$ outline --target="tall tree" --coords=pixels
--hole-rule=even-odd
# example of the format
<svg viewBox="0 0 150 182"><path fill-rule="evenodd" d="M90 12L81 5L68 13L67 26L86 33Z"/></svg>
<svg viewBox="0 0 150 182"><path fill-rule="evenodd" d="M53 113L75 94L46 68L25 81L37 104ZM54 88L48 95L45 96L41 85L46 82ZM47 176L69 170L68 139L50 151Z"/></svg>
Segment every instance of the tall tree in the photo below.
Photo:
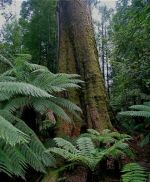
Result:
<svg viewBox="0 0 150 182"><path fill-rule="evenodd" d="M60 21L59 30L60 34L59 57L59 72L76 73L80 74L82 79L86 82L82 87L81 91L72 92L71 94L65 93L65 96L69 97L79 105L80 105L83 111L82 119L82 123L73 119L75 125L68 124L68 126L61 121L60 130L62 130L66 133L70 135L79 135L81 127L95 128L100 131L106 128L112 128L109 117L108 110L107 98L104 86L104 83L98 60L98 55L94 35L92 22L90 8L88 2L89 1L77 0L68 1L64 0L60 0L59 3L59 17Z"/></svg>
<svg viewBox="0 0 150 182"><path fill-rule="evenodd" d="M11 22L7 22L3 27L1 31L2 34L0 42L0 50L1 54L5 55L7 57L11 57L15 55L15 54L19 54L21 53L23 48L22 45L22 33L21 28L17 20L15 19L17 18L13 18Z"/></svg>
<svg viewBox="0 0 150 182"><path fill-rule="evenodd" d="M149 88L150 58L149 56L150 52L150 33L149 35L150 27L150 18L149 14L150 10L150 3L145 1L137 0L133 0L129 4L127 0L119 0L116 13L113 17L112 24L112 37L113 49L111 59L112 67L113 73L112 71L113 82L111 91L112 101L113 105L117 108L124 108L126 109L129 105L141 103L149 99Z"/></svg>
<svg viewBox="0 0 150 182"><path fill-rule="evenodd" d="M20 23L23 28L23 32L24 34L23 39L24 45L28 50L28 52L32 55L33 61L33 62L41 64L47 66L51 71L56 72L56 68L57 42L57 30L56 11L56 7L57 1L55 0L27 0L22 3L22 6Z"/></svg>

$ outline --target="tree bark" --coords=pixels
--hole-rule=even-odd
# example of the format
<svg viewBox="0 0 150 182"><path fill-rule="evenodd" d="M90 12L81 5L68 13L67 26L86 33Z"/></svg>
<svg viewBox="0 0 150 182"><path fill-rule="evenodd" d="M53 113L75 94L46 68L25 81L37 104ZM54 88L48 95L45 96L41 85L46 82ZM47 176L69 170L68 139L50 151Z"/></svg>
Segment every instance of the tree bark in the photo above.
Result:
<svg viewBox="0 0 150 182"><path fill-rule="evenodd" d="M82 108L83 112L82 118L82 122L72 117L74 124L67 124L63 121L59 122L58 130L59 135L62 131L65 134L72 136L80 134L81 127L86 128L92 128L96 129L100 131L107 128L112 128L108 112L108 105L106 93L104 86L104 83L98 60L98 54L95 41L90 10L90 8L86 0L60 0L59 3L59 58L59 72L74 73L81 75L81 79L86 82L82 86L80 90L72 91L66 94L68 98L77 104Z"/></svg>

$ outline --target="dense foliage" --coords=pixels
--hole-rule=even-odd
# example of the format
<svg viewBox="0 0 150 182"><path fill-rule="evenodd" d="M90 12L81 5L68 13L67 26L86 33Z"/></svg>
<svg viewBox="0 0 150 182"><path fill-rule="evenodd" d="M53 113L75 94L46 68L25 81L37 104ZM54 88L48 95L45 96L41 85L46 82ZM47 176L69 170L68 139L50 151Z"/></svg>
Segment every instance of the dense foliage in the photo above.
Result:
<svg viewBox="0 0 150 182"><path fill-rule="evenodd" d="M76 162L78 164L84 165L89 168L90 168L91 171L94 171L100 162L100 161L105 160L109 157L117 158L122 155L127 155L131 157L133 157L132 151L130 149L127 143L124 143L127 141L131 139L131 137L127 135L118 133L119 132L112 132L109 130L105 130L101 133L97 132L97 131L92 129L88 129L88 133L86 133L77 138L74 145L72 144L68 141L64 139L60 138L55 138L54 140L57 146L58 147L50 148L49 151L51 152L61 156L62 157L68 161L72 162ZM106 145L109 143L111 145ZM98 142L97 144L96 146L96 142Z"/></svg>
<svg viewBox="0 0 150 182"><path fill-rule="evenodd" d="M113 17L111 25L113 50L112 51L111 63L112 67L112 82L113 80L112 89L112 94L111 98L113 106L117 108L126 108L130 105L144 103L142 102L149 99L149 83L150 61L149 57L150 53L150 43L149 45L150 37L149 33L150 29L150 6L149 2L138 0L132 0L132 3L126 0L122 0L118 1L116 14Z"/></svg>
<svg viewBox="0 0 150 182"><path fill-rule="evenodd" d="M76 25L67 25L66 30L69 38L64 39L71 49L67 48L62 43L62 49L68 61L73 58L78 67L83 66L81 71L85 78L85 83L80 80L80 76L76 74L57 73L58 62L62 55L59 55L59 37L61 22L58 21L59 17L57 13L61 11L70 12L60 8L59 0L29 0L23 1L19 18L12 15L12 12L5 12L5 8L13 3L13 0L6 0L1 2L0 8L5 19L5 23L0 31L0 141L0 176L5 174L17 181L19 176L23 179L35 173L48 175L47 181L66 181L66 176L76 181L81 180L74 174L81 169L80 173L88 180L93 182L104 181L109 181L108 177L112 177L123 182L145 182L150 180L149 173L150 115L150 44L150 0L117 0L115 11L102 5L99 0L86 0L88 7L95 10L95 5L100 16L95 22L96 31L95 31L97 43L99 60L109 99L110 99L110 118L113 124L112 131L108 129L97 131L97 110L92 109L106 104L103 101L103 95L90 94L86 94L86 98L82 98L86 89L93 84L93 88L98 92L96 82L98 85L97 78L101 75L97 72L87 72L86 61L92 60L93 65L89 64L94 67L93 54L97 55L96 51L91 49L91 45L96 43L89 36L89 42L88 49L84 49L78 52L75 43L75 35L80 38L80 32L75 32L69 34L67 31L74 27L74 31L76 31ZM84 86L79 95L81 103L77 103L84 108L88 108L90 102L95 101L88 113L82 109L85 116L85 122L81 124L80 120L83 116L80 107L68 100L68 92L71 91L71 98L76 95L80 86ZM60 138L58 130L58 124L63 123L61 130L69 128L72 117L77 124L84 126L80 128L72 122L72 137L64 136ZM83 50L89 50L89 55L93 58L88 60L86 54L82 56ZM105 120L105 113L108 112L101 107L102 111L100 117ZM47 173L49 167L50 172L54 172L58 174L58 178L55 180L53 174ZM79 62L75 59L84 57L84 61ZM85 16L88 23L92 23L90 18ZM82 168L87 174L87 178L83 174ZM74 64L72 60L66 64ZM90 35L87 27L87 32L86 36ZM88 125L95 129L88 129ZM73 71L76 65L72 65ZM76 88L77 92L71 90ZM72 16L75 20L77 16ZM73 20L78 25L79 22ZM90 124L88 119L92 119ZM40 181L43 177L35 181ZM68 1L69 4L74 1ZM78 54L71 57L72 54ZM80 5L80 0L77 5Z"/></svg>
<svg viewBox="0 0 150 182"><path fill-rule="evenodd" d="M123 172L122 177L122 182L144 182L149 181L148 174L148 172L142 167L138 164L136 163L131 163L127 164L123 167L122 174Z"/></svg>
<svg viewBox="0 0 150 182"><path fill-rule="evenodd" d="M5 172L10 175L13 174L24 177L25 175L25 169L28 167L27 164L34 168L35 170L43 172L45 171L45 167L54 164L53 157L45 152L45 148L34 132L20 117L24 111L25 107L32 108L37 112L39 112L41 116L46 116L42 118L47 118L48 123L55 122L50 119L47 114L51 111L51 114L55 114L57 116L62 118L67 121L71 121L69 117L61 107L67 108L71 112L81 112L81 109L79 107L67 100L59 97L54 96L54 94L59 92L64 91L69 88L76 88L80 87L76 84L82 82L78 79L78 75L56 74L52 74L46 67L34 64L28 63L31 58L29 55L19 55L15 60L11 61L1 56L1 62L9 68L5 71L0 74L0 136L1 140L0 145L0 171ZM37 122L44 122L44 120L40 120ZM30 122L35 122L31 120Z"/></svg>
<svg viewBox="0 0 150 182"><path fill-rule="evenodd" d="M56 72L57 70L57 65L56 61L57 57L57 42L58 44L57 37L57 14L56 12L57 0L27 0L22 3L22 8L21 13L20 24L23 30L23 45L24 47L32 56L34 63L41 64L47 66L51 71Z"/></svg>

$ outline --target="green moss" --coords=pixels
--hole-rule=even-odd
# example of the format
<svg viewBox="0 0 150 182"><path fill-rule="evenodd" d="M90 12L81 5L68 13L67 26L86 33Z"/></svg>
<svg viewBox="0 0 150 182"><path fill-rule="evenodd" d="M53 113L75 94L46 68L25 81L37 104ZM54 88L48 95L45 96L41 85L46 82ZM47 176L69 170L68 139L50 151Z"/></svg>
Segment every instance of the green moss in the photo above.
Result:
<svg viewBox="0 0 150 182"><path fill-rule="evenodd" d="M45 175L41 181L42 182L58 182L59 174L56 170L49 169L49 170L46 175Z"/></svg>
<svg viewBox="0 0 150 182"><path fill-rule="evenodd" d="M76 91L72 92L72 90L68 95L71 100L77 103L81 107L84 112L83 119L80 126L86 123L87 127L91 127L100 130L107 128L112 128L109 116L107 107L108 103L106 93L104 86L104 82L102 76L102 74L99 67L97 50L96 49L96 45L94 37L94 33L92 29L92 25L90 21L89 13L84 4L86 2L76 1L68 2L66 1L61 4L62 11L60 17L61 17L60 38L60 50L59 71L62 72L73 73L77 73L81 75L81 79L85 81L84 87L83 85L80 91ZM73 117L73 122L78 122L74 119Z"/></svg>

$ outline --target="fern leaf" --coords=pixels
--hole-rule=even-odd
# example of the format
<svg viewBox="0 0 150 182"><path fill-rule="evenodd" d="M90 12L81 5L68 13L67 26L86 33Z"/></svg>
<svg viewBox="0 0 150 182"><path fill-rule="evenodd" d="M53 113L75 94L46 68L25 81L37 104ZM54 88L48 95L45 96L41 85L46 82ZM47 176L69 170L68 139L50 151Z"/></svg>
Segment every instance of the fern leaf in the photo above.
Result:
<svg viewBox="0 0 150 182"><path fill-rule="evenodd" d="M72 112L73 111L82 112L82 109L81 111L80 107L77 106L77 105L66 99L58 97L54 97L56 98L50 98L50 100L66 108L70 111Z"/></svg>
<svg viewBox="0 0 150 182"><path fill-rule="evenodd" d="M71 144L71 143L66 140L65 140L62 138L54 138L54 140L58 147L60 147L68 151L69 152L76 153L78 151L75 147L75 146Z"/></svg>
<svg viewBox="0 0 150 182"><path fill-rule="evenodd" d="M26 105L27 106L33 103L31 101L29 98L25 97L18 97L16 98L15 98L11 100L6 104L4 105L3 109L8 111L13 112L17 109L22 108Z"/></svg>
<svg viewBox="0 0 150 182"><path fill-rule="evenodd" d="M13 67L12 63L10 61L0 54L0 61L5 64L11 66L9 67Z"/></svg>
<svg viewBox="0 0 150 182"><path fill-rule="evenodd" d="M46 97L48 98L53 97L45 91L39 88L27 83L15 82L0 82L0 92L5 92L13 94L19 94L30 95L36 97Z"/></svg>
<svg viewBox="0 0 150 182"><path fill-rule="evenodd" d="M91 139L91 138L86 137L82 137L80 138L76 141L77 145L77 146L81 152L83 154L89 156L87 155L91 155L91 154L95 149L95 147Z"/></svg>
<svg viewBox="0 0 150 182"><path fill-rule="evenodd" d="M139 164L135 163L128 163L130 164L126 164L123 168L122 173L123 173L122 178L122 182L146 182L148 178L148 174L143 167L142 168Z"/></svg>
<svg viewBox="0 0 150 182"><path fill-rule="evenodd" d="M125 112L120 112L119 115L126 116L139 117L144 117L149 118L150 116L150 112L146 111L123 111Z"/></svg>
<svg viewBox="0 0 150 182"><path fill-rule="evenodd" d="M53 111L57 116L65 120L66 121L70 122L71 120L69 117L62 108L58 106L58 105L54 103L49 100L42 99L38 99L39 100L35 100L33 103L34 108L38 111L41 112L47 112L49 110Z"/></svg>
<svg viewBox="0 0 150 182"><path fill-rule="evenodd" d="M23 143L28 142L29 139L27 135L18 129L14 127L14 126L1 116L0 117L0 138L4 139L6 143L9 143L11 145L15 145L17 143Z"/></svg>
<svg viewBox="0 0 150 182"><path fill-rule="evenodd" d="M132 105L132 106L128 108L133 109L141 111L145 111L150 112L150 107L145 105Z"/></svg>

